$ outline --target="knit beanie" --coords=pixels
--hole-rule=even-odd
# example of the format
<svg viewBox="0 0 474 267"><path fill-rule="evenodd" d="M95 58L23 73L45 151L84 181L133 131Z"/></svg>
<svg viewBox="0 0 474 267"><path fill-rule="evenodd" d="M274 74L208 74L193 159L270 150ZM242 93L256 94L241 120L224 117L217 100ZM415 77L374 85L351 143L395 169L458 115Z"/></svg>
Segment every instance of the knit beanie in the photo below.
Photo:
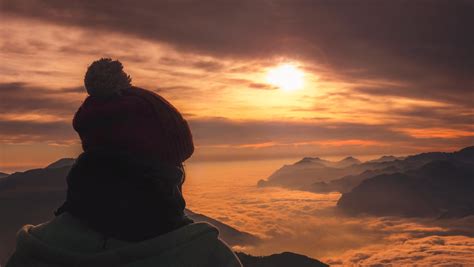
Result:
<svg viewBox="0 0 474 267"><path fill-rule="evenodd" d="M82 142L83 151L105 150L129 155L133 157L151 159L175 165L179 165L191 156L194 150L192 135L188 124L177 109L162 97L155 93L144 89L132 86L130 76L125 73L122 65L119 61L108 58L103 58L92 63L87 70L84 81L86 89L89 95L85 100L76 113L73 120L73 126L79 135Z"/></svg>

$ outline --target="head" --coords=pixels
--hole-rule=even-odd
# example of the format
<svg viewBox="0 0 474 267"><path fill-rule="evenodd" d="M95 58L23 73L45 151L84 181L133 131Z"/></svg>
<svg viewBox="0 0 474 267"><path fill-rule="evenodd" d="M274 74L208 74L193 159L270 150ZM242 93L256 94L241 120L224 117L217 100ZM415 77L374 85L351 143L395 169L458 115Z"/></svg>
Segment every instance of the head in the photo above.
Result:
<svg viewBox="0 0 474 267"><path fill-rule="evenodd" d="M111 236L126 240L141 240L171 228L177 223L181 222L184 214L185 202L181 192L184 176L183 162L192 155L194 148L191 132L187 123L178 110L162 97L150 91L132 86L130 76L124 72L122 64L117 60L103 58L92 63L85 75L85 86L89 95L75 114L73 121L73 126L80 136L84 152L77 160L68 175L68 186L67 199L61 211L67 211L81 218L97 230Z"/></svg>
<svg viewBox="0 0 474 267"><path fill-rule="evenodd" d="M194 148L191 131L186 121L175 107L162 97L153 92L132 86L130 76L124 72L122 62L108 58L103 58L92 63L87 70L84 81L86 89L89 95L76 113L73 122L74 129L79 133L84 151L99 149L117 152L144 159L165 162L180 167L184 161L192 155Z"/></svg>

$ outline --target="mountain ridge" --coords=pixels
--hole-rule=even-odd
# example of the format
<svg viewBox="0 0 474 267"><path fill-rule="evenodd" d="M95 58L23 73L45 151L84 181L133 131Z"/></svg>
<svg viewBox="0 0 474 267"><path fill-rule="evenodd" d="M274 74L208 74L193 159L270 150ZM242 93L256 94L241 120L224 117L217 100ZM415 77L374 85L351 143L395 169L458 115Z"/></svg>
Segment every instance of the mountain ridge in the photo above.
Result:
<svg viewBox="0 0 474 267"><path fill-rule="evenodd" d="M435 160L443 160L450 159L468 162L474 158L474 146L470 146L453 152L430 152L411 155L405 157L383 156L377 159L358 163L343 167L338 168L327 164L323 167L321 164L315 165L308 161L303 165L299 164L285 165L274 172L265 180L261 179L257 184L259 187L276 186L318 193L338 192L343 193L348 192L358 185L364 180L384 173L404 172L410 170L419 168L428 163Z"/></svg>
<svg viewBox="0 0 474 267"><path fill-rule="evenodd" d="M428 163L419 168L403 172L397 172L389 174L381 174L363 181L349 192L343 193L337 204L338 208L349 213L356 214L365 213L380 216L429 217L447 218L474 215L474 162L466 162L448 158L444 160L436 160Z"/></svg>
<svg viewBox="0 0 474 267"><path fill-rule="evenodd" d="M268 256L254 256L240 252L236 252L244 267L286 267L290 266L307 267L328 267L329 265L303 255L289 252L285 252L277 254L273 254Z"/></svg>

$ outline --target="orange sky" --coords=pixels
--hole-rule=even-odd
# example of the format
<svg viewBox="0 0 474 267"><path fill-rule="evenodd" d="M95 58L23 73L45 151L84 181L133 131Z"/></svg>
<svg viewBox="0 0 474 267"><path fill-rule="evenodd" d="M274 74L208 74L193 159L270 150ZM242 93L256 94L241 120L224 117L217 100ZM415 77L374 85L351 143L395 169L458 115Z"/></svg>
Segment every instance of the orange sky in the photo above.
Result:
<svg viewBox="0 0 474 267"><path fill-rule="evenodd" d="M72 116L86 95L82 79L88 64L101 57L112 57L122 61L134 84L155 91L170 100L190 122L197 146L193 160L222 160L324 156L404 154L426 151L452 151L474 143L474 121L472 77L462 75L469 67L452 66L447 60L444 65L426 65L429 60L419 57L399 56L404 48L377 43L371 34L360 34L361 38L339 40L353 45L342 45L335 52L326 43L331 39L326 31L337 31L338 27L321 24L321 36L313 37L307 32L291 31L292 24L280 18L270 25L262 24L265 29L252 29L248 35L233 22L244 20L238 16L231 21L213 13L214 19L223 21L223 25L200 23L170 26L173 34L153 24L158 18L142 14L152 25L137 32L120 26L128 21L133 29L133 15L115 22L104 7L98 5L94 22L98 26L82 21L81 7L72 11L54 1L40 7L36 1L19 1L18 6L7 0L2 13L0 48L0 172L42 166L61 157L74 156L80 153L79 140L71 126ZM278 65L291 63L304 73L304 86L298 90L284 91L267 82L267 73ZM239 39L225 31L220 41L220 27L226 26L243 36ZM273 23L290 27L281 33L282 26L272 35ZM367 46L365 57L350 49ZM343 38L350 38L352 32L346 32ZM343 24L338 17L327 17ZM263 12L260 17L276 15ZM285 16L292 17L287 6ZM230 40L235 43L219 43Z"/></svg>

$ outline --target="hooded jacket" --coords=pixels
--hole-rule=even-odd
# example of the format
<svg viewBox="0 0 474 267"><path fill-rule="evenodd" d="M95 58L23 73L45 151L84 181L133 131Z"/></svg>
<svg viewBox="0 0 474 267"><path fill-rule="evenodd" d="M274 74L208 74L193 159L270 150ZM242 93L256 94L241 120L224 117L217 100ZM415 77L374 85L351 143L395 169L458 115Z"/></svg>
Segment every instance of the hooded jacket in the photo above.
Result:
<svg viewBox="0 0 474 267"><path fill-rule="evenodd" d="M98 266L111 267L117 266L136 267L143 267L174 266L178 267L193 266L217 266L227 267L242 266L237 257L227 245L218 238L218 229L207 223L192 223L172 231L141 242L128 242L115 239L104 239L103 235L87 227L67 212L58 216L51 221L37 226L26 225L18 233L16 250L5 267L81 267L89 266L94 267Z"/></svg>

